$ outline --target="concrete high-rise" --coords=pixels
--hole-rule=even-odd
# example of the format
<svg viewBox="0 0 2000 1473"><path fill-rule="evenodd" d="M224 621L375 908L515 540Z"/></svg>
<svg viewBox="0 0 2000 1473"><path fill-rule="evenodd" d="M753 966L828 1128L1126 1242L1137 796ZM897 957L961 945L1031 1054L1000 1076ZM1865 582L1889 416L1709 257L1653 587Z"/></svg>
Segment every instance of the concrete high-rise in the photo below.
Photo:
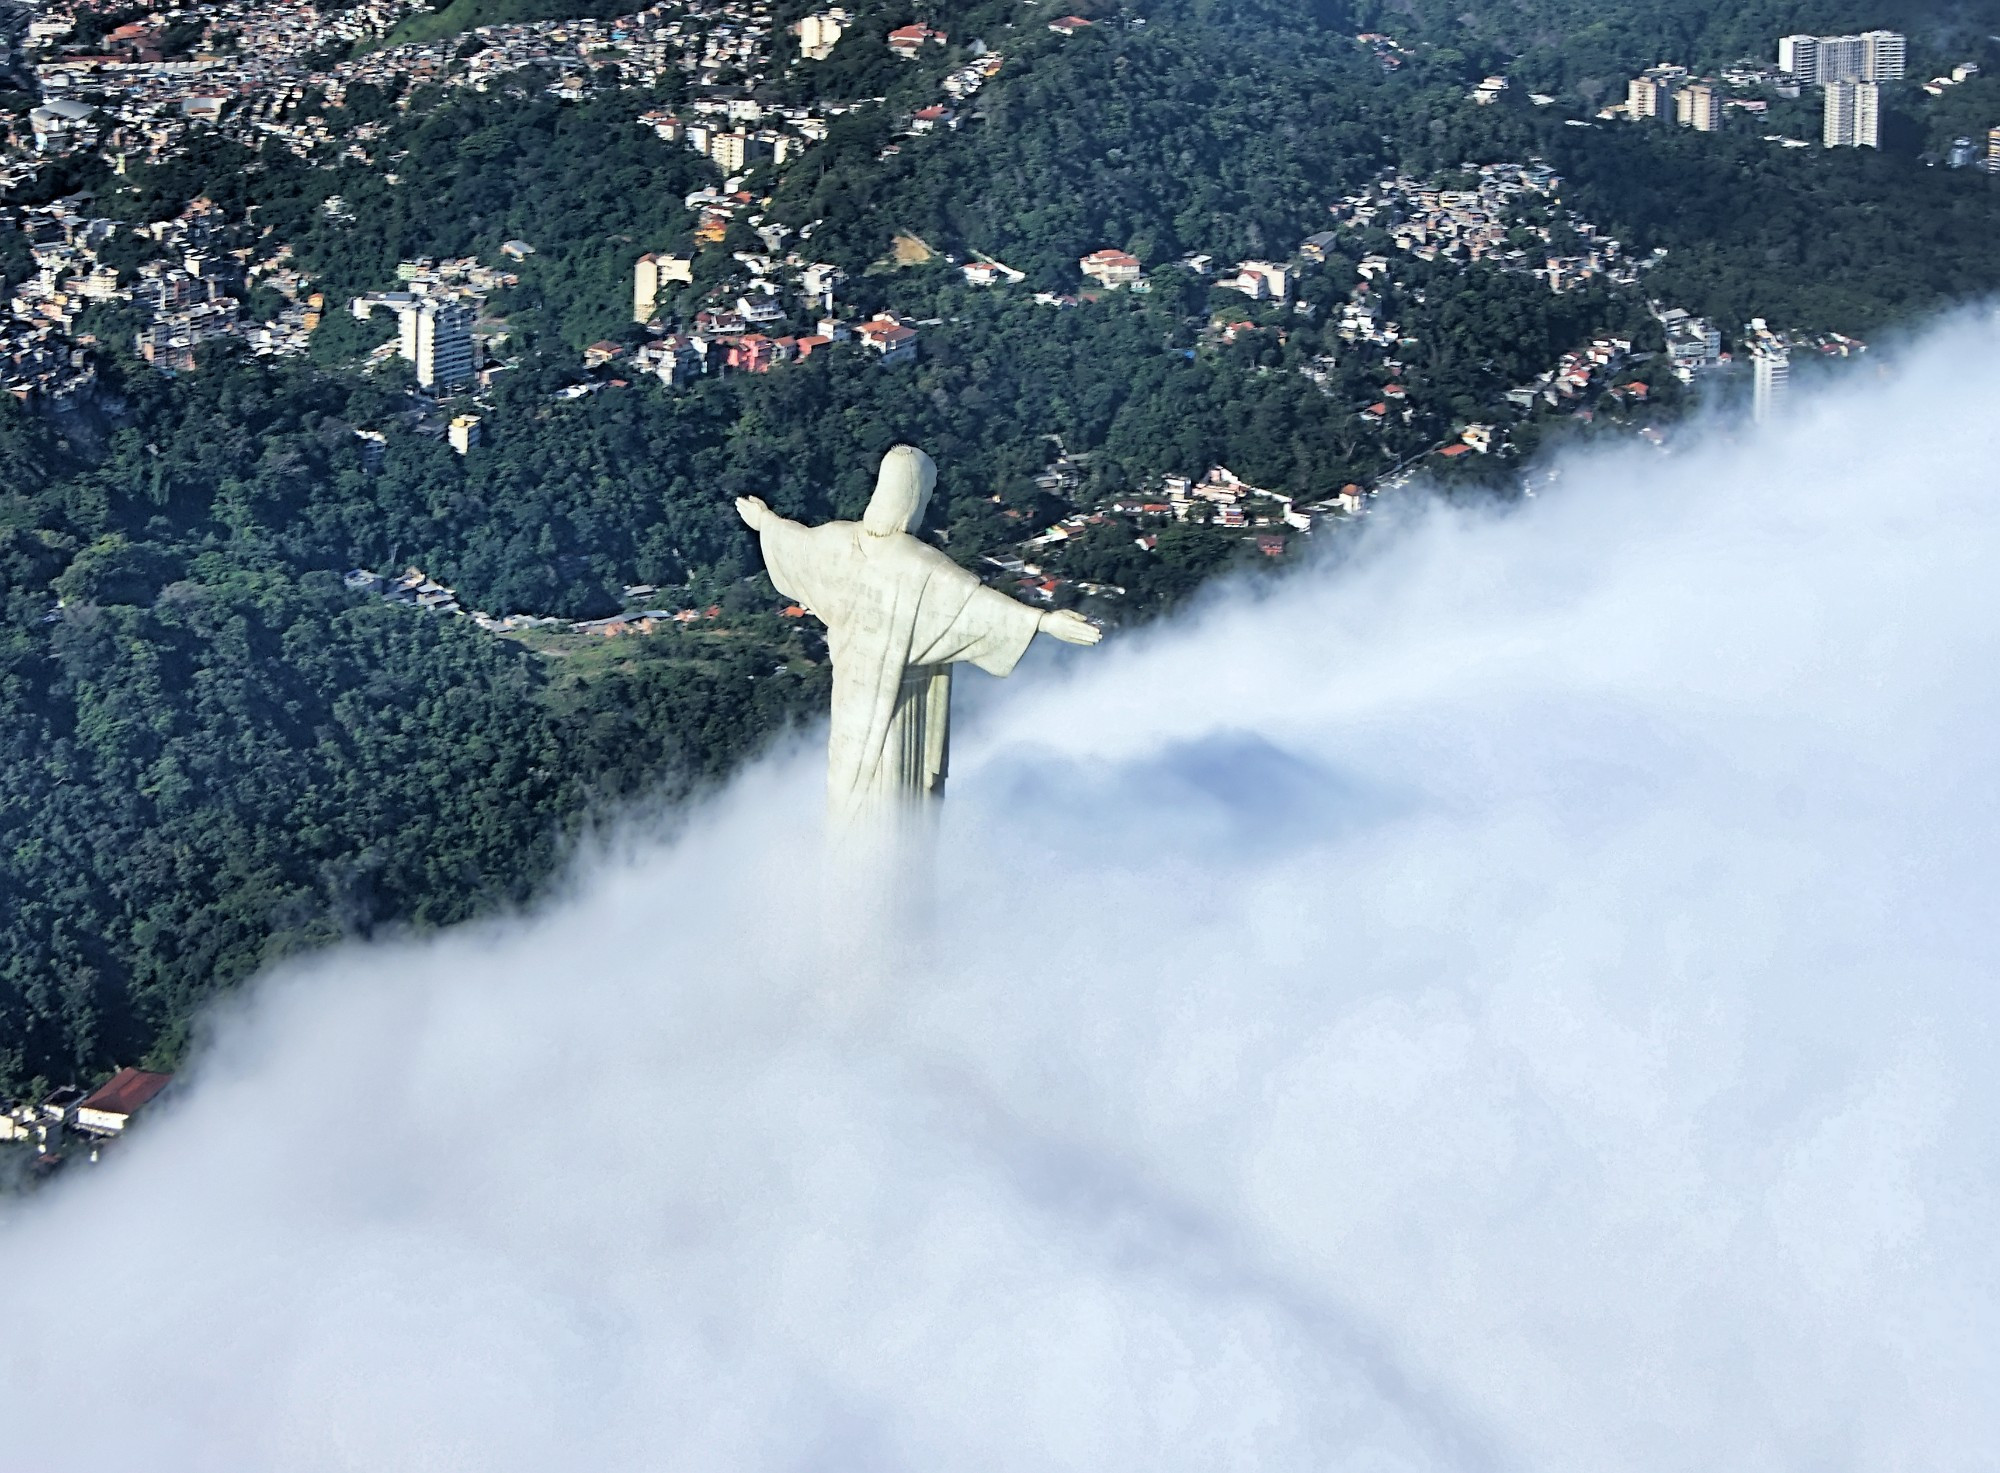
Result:
<svg viewBox="0 0 2000 1473"><path fill-rule="evenodd" d="M655 315L659 283L656 257L652 253L641 254L635 265L634 278L633 321L642 324L648 322Z"/></svg>
<svg viewBox="0 0 2000 1473"><path fill-rule="evenodd" d="M1629 81L1626 104L1628 116L1635 120L1642 118L1658 118L1664 115L1671 93L1667 86L1654 78L1642 76Z"/></svg>
<svg viewBox="0 0 2000 1473"><path fill-rule="evenodd" d="M715 134L710 141L709 156L721 168L725 175L733 175L741 172L746 166L748 152L748 138L742 131Z"/></svg>
<svg viewBox="0 0 2000 1473"><path fill-rule="evenodd" d="M1860 36L1820 37L1819 54L1819 82L1824 85L1845 81L1864 80L1869 47Z"/></svg>
<svg viewBox="0 0 2000 1473"><path fill-rule="evenodd" d="M1714 88L1706 83L1696 83L1675 93L1675 115L1678 123L1703 132L1717 131L1721 126L1722 103Z"/></svg>
<svg viewBox="0 0 2000 1473"><path fill-rule="evenodd" d="M661 254L647 253L637 259L634 276L634 321L643 324L651 320L655 314L659 293L671 284L692 284L692 258Z"/></svg>
<svg viewBox="0 0 2000 1473"><path fill-rule="evenodd" d="M423 388L434 391L453 389L473 379L476 363L472 329L478 313L473 303L450 300L418 300L400 312L400 355L415 365L418 381Z"/></svg>
<svg viewBox="0 0 2000 1473"><path fill-rule="evenodd" d="M1828 83L1825 88L1823 123L1823 143L1825 147L1880 147L1880 85L1870 82L1841 81Z"/></svg>
<svg viewBox="0 0 2000 1473"><path fill-rule="evenodd" d="M800 52L806 59L820 61L827 59L845 31L852 23L853 17L844 9L834 8L828 11L808 15L794 25L792 29L799 39Z"/></svg>
<svg viewBox="0 0 2000 1473"><path fill-rule="evenodd" d="M1905 76L1907 46L1904 34L1884 30L1865 32L1858 38L1864 45L1863 71L1861 80L1876 82L1901 79Z"/></svg>
<svg viewBox="0 0 2000 1473"><path fill-rule="evenodd" d="M1785 349L1767 343L1759 347L1753 355L1753 417L1758 424L1767 423L1781 413L1789 390L1789 356Z"/></svg>
<svg viewBox="0 0 2000 1473"><path fill-rule="evenodd" d="M1804 85L1815 85L1821 80L1820 65L1820 37L1798 34L1780 38L1778 68L1791 75Z"/></svg>
<svg viewBox="0 0 2000 1473"><path fill-rule="evenodd" d="M1904 34L1886 30L1875 30L1856 35L1840 36L1791 35L1779 40L1779 68L1807 86L1860 81L1874 82L1899 80L1906 75L1907 42Z"/></svg>

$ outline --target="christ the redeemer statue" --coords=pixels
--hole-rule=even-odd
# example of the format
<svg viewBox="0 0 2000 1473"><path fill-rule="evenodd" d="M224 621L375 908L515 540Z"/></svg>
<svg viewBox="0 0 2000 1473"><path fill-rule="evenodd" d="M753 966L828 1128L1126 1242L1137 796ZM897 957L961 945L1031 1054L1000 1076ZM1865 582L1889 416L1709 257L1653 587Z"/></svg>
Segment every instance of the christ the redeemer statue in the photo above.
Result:
<svg viewBox="0 0 2000 1473"><path fill-rule="evenodd" d="M828 792L833 815L847 819L941 796L947 770L951 663L965 660L998 677L1010 674L1038 631L1078 646L1096 644L1101 631L1073 611L1038 611L998 592L910 533L919 526L936 478L936 466L924 452L904 444L888 451L863 520L808 527L779 516L756 496L737 499L738 514L758 533L771 582L825 623L833 676Z"/></svg>

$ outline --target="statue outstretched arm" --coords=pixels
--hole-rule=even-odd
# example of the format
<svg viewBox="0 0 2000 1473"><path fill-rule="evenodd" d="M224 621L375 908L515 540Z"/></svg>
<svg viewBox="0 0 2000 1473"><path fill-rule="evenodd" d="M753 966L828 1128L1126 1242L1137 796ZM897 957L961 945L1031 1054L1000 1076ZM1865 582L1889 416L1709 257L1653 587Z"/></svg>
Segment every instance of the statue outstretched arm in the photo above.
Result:
<svg viewBox="0 0 2000 1473"><path fill-rule="evenodd" d="M735 507L742 520L757 534L769 578L778 592L798 602L829 627L844 605L841 568L823 528L809 528L778 513L758 496L737 497Z"/></svg>
<svg viewBox="0 0 2000 1473"><path fill-rule="evenodd" d="M1071 610L1053 610L1041 613L1038 631L1066 643L1082 646L1096 645L1102 639L1102 631L1083 616Z"/></svg>

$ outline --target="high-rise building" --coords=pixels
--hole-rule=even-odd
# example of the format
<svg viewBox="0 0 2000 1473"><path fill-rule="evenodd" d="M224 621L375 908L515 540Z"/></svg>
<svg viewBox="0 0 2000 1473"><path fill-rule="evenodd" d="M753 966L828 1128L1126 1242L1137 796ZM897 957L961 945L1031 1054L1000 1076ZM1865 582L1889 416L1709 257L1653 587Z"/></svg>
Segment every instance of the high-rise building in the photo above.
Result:
<svg viewBox="0 0 2000 1473"><path fill-rule="evenodd" d="M1819 83L1824 85L1845 81L1865 80L1866 65L1869 52L1867 44L1860 36L1819 37Z"/></svg>
<svg viewBox="0 0 2000 1473"><path fill-rule="evenodd" d="M472 330L477 314L472 303L449 300L418 300L402 310L399 323L401 356L415 364L419 385L428 390L449 390L471 380L475 370L475 350Z"/></svg>
<svg viewBox="0 0 2000 1473"><path fill-rule="evenodd" d="M1707 83L1696 83L1675 94L1676 122L1699 131L1717 131L1721 125L1722 103L1713 86Z"/></svg>
<svg viewBox="0 0 2000 1473"><path fill-rule="evenodd" d="M2000 125L1989 129L1987 136L1987 160L1989 167L2000 170Z"/></svg>
<svg viewBox="0 0 2000 1473"><path fill-rule="evenodd" d="M827 11L806 16L792 27L799 40L801 54L808 59L818 61L827 59L853 18L846 10L837 7Z"/></svg>
<svg viewBox="0 0 2000 1473"><path fill-rule="evenodd" d="M1779 45L1779 68L1807 86L1847 81L1887 81L1901 79L1906 73L1907 40L1903 34L1883 29L1850 36L1821 36L1795 35L1781 38Z"/></svg>
<svg viewBox="0 0 2000 1473"><path fill-rule="evenodd" d="M1819 36L1795 35L1781 38L1779 45L1779 68L1807 86L1847 81L1895 81L1905 76L1907 46L1904 34L1886 30L1877 30L1849 36Z"/></svg>
<svg viewBox="0 0 2000 1473"><path fill-rule="evenodd" d="M657 259L652 253L641 254L634 266L633 321L643 324L651 320L656 310L659 282Z"/></svg>
<svg viewBox="0 0 2000 1473"><path fill-rule="evenodd" d="M741 173L746 165L748 138L741 131L714 134L710 141L708 154L727 176Z"/></svg>
<svg viewBox="0 0 2000 1473"><path fill-rule="evenodd" d="M1881 92L1879 84L1872 82L1863 82L1856 85L1857 100L1855 142L1857 147L1880 148Z"/></svg>
<svg viewBox="0 0 2000 1473"><path fill-rule="evenodd" d="M648 253L641 256L635 264L634 281L634 320L642 324L651 320L655 314L659 293L671 284L692 284L692 257Z"/></svg>
<svg viewBox="0 0 2000 1473"><path fill-rule="evenodd" d="M1753 418L1760 424L1769 422L1782 412L1789 389L1789 353L1774 344L1763 344L1753 353Z"/></svg>
<svg viewBox="0 0 2000 1473"><path fill-rule="evenodd" d="M1654 78L1642 76L1629 81L1626 104L1628 115L1633 119L1662 117L1671 94L1667 86Z"/></svg>
<svg viewBox="0 0 2000 1473"><path fill-rule="evenodd" d="M463 456L480 443L480 417L472 415L459 415L451 421L448 430L448 441L453 451Z"/></svg>
<svg viewBox="0 0 2000 1473"><path fill-rule="evenodd" d="M1828 83L1825 88L1823 124L1823 144L1827 147L1879 147L1880 121L1880 85L1870 82L1841 81Z"/></svg>
<svg viewBox="0 0 2000 1473"><path fill-rule="evenodd" d="M1865 46L1862 80L1877 82L1904 78L1906 69L1906 39L1903 34L1885 30L1865 32L1858 38Z"/></svg>
<svg viewBox="0 0 2000 1473"><path fill-rule="evenodd" d="M1779 69L1791 75L1803 84L1814 85L1820 81L1820 38L1816 36L1799 34L1783 37L1779 43Z"/></svg>
<svg viewBox="0 0 2000 1473"><path fill-rule="evenodd" d="M731 132L717 132L709 140L708 151L710 158L728 175L735 175L770 159L773 153L769 133L751 134L740 128Z"/></svg>

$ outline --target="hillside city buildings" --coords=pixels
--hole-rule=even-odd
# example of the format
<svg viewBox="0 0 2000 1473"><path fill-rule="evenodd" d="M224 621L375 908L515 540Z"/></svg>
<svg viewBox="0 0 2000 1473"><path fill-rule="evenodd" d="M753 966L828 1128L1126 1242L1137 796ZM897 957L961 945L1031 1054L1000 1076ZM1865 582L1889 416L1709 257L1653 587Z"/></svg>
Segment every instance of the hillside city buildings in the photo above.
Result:
<svg viewBox="0 0 2000 1473"><path fill-rule="evenodd" d="M387 311L397 319L396 354L413 366L419 386L429 393L444 395L472 383L480 365L480 351L475 332L487 292L515 283L515 276L486 267L473 258L435 262L425 259L402 262L397 268L402 290L366 294L353 299L349 307L356 320L367 321L379 311Z"/></svg>
<svg viewBox="0 0 2000 1473"><path fill-rule="evenodd" d="M1686 67L1662 62L1628 81L1625 101L1604 110L1599 116L1620 117L1632 121L1660 120L1702 132L1715 132L1722 128L1730 108L1759 112L1767 105L1762 100L1733 94L1727 87L1756 89L1764 78L1728 72L1722 80L1693 76Z"/></svg>
<svg viewBox="0 0 2000 1473"><path fill-rule="evenodd" d="M1625 114L1633 120L1653 119L1666 120L1704 132L1718 131L1723 117L1723 99L1711 81L1692 79L1686 68L1662 63L1628 82Z"/></svg>
<svg viewBox="0 0 2000 1473"><path fill-rule="evenodd" d="M129 1067L120 1069L93 1091L72 1084L55 1089L35 1103L0 1100L0 1142L31 1148L31 1171L38 1178L63 1167L70 1158L85 1155L92 1161L123 1137L141 1117L151 1113L172 1086L173 1075Z"/></svg>
<svg viewBox="0 0 2000 1473"><path fill-rule="evenodd" d="M1396 248L1425 261L1476 262L1535 275L1558 294L1598 277L1620 284L1635 284L1643 267L1625 256L1622 244L1579 214L1560 206L1561 179L1544 164L1496 163L1467 169L1478 178L1473 189L1444 189L1428 181L1394 173L1330 206L1338 228L1346 232L1385 231ZM1582 250L1560 251L1555 246L1558 228Z"/></svg>
<svg viewBox="0 0 2000 1473"><path fill-rule="evenodd" d="M89 48L70 43L74 13L51 3L29 24L30 60L41 95L4 168L28 167L58 153L93 153L116 172L174 156L211 131L258 152L279 148L320 168L364 168L402 188L386 139L396 123L328 117L365 84L390 107L407 108L422 88L464 88L577 102L623 88L661 89L635 108L634 125L712 160L722 178L686 196L694 240L633 241L631 314L645 341L593 343L567 399L653 377L673 389L713 374L770 371L846 344L847 361L895 365L918 357L929 323L840 310L840 273L808 250L811 223L793 229L769 216L760 169L790 167L844 115L882 105L878 98L808 100L771 84L788 51L768 0L666 0L618 16L486 25L436 40L383 45L417 0L371 0L323 15L305 0L220 0L198 11L205 32L187 57L165 55L163 20L184 23L192 10L129 21ZM1378 426L1409 418L1402 392L1406 294L1391 290L1397 258L1530 274L1558 294L1595 282L1634 286L1649 265L1562 202L1562 181L1542 163L1469 165L1457 188L1393 173L1332 206L1332 226L1283 256L1224 265L1195 253L1180 262L1241 302L1216 311L1215 342L1326 312L1328 349L1300 371L1325 387L1354 352L1380 356L1385 384L1364 413ZM174 219L139 226L91 217L86 201L19 208L9 218L32 244L35 274L10 283L9 318L0 331L0 379L18 398L58 408L95 392L85 315L97 304L127 305L140 315L132 346L163 372L193 371L204 345L232 338L265 356L304 353L328 306L284 241L199 199ZM357 319L390 313L397 328L372 361L405 360L422 390L444 397L490 383L506 323L487 314L487 296L516 280L508 271L471 261L403 261L395 288L351 300ZM1829 145L1877 145L1881 104L1866 91L1904 68L1900 35L1875 31L1856 37L1787 37L1782 55L1827 88ZM1716 132L1737 108L1755 111L1777 74L1743 67L1709 79L1665 63L1630 81L1623 115ZM975 115L968 104L1007 64L999 52L960 37L961 51L891 125L892 148L929 147ZM1609 336L1574 351L1525 389L1533 404L1578 405L1627 363L1630 345ZM1685 380L1727 362L1713 326L1661 308L1668 369ZM789 28L803 69L854 43L855 13L837 5L801 17ZM1145 263L1109 245L1076 262L1081 279L1099 289L1147 290ZM1346 301L1300 300L1302 274L1342 254L1362 261ZM920 20L869 42L909 61L941 55L953 38ZM1013 267L975 253L954 265L968 284L1000 290L1025 280ZM478 414L436 423L461 455L479 443ZM143 231L145 264L120 270L106 243ZM1407 54L1389 37L1362 36L1387 71ZM1061 15L1047 29L1072 39L1103 22ZM508 240L494 259L517 265L535 254L533 241ZM1505 77L1475 88L1475 102L1507 100ZM1480 454L1506 437L1490 426L1466 448ZM337 195L323 202L327 220L353 218ZM1057 289L1036 300L1072 307L1078 297Z"/></svg>
<svg viewBox="0 0 2000 1473"><path fill-rule="evenodd" d="M1732 109L1757 118L1769 111L1769 94L1790 98L1807 86L1824 89L1821 144L1826 147L1881 147L1882 84L1903 78L1907 63L1906 37L1897 31L1878 30L1847 36L1790 35L1779 39L1777 72L1746 64L1725 70L1719 78L1694 77L1686 67L1662 62L1628 81L1624 101L1604 109L1598 116L1636 121L1667 121L1702 132L1720 131ZM1966 63L1925 86L1934 95L1978 73L1977 63ZM1809 147L1809 142L1773 134L1767 140L1791 147ZM1960 168L1975 161L1976 148L1964 139L1964 161L1950 160Z"/></svg>

